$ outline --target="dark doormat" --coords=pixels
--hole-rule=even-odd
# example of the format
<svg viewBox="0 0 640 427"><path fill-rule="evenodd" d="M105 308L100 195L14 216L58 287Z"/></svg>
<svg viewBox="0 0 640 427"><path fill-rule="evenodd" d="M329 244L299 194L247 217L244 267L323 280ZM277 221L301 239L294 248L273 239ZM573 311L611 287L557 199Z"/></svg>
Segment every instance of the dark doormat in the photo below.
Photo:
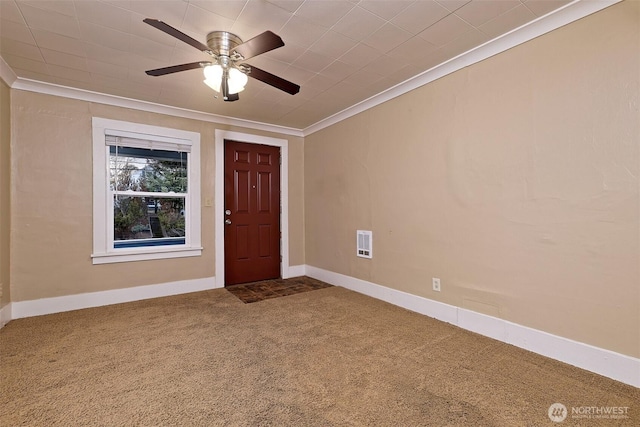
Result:
<svg viewBox="0 0 640 427"><path fill-rule="evenodd" d="M251 303L260 301L270 299L331 287L332 285L306 276L296 277L297 278L267 280L263 281L228 286L226 289L245 303Z"/></svg>

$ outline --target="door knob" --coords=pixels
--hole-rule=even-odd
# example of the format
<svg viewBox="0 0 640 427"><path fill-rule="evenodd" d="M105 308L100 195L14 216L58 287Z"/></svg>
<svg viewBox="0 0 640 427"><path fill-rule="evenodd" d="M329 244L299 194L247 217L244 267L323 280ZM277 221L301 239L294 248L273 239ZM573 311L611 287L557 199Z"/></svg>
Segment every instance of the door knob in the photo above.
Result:
<svg viewBox="0 0 640 427"><path fill-rule="evenodd" d="M225 215L231 215L231 210L227 209L226 211L225 209Z"/></svg>
<svg viewBox="0 0 640 427"><path fill-rule="evenodd" d="M229 218L225 219L225 223L226 225L230 225L232 223L231 219L227 219Z"/></svg>

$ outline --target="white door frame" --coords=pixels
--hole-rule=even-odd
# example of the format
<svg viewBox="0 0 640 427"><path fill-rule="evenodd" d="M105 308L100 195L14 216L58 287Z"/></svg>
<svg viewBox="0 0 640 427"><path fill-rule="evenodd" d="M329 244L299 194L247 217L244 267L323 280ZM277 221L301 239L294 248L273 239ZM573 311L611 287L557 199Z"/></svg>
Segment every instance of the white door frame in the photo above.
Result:
<svg viewBox="0 0 640 427"><path fill-rule="evenodd" d="M215 129L215 185L214 196L215 200L214 207L215 211L214 216L215 225L214 229L215 235L215 277L216 287L225 287L224 232L224 139L242 142L280 147L281 160L280 169L280 201L281 207L280 218L281 240L280 248L281 260L281 278L291 277L289 272L288 199L288 140L238 132Z"/></svg>

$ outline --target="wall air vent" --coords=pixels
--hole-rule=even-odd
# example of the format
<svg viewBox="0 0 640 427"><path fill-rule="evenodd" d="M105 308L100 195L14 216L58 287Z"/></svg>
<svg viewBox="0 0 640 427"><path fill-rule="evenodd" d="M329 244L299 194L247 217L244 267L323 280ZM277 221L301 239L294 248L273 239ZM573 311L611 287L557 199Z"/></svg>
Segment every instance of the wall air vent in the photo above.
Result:
<svg viewBox="0 0 640 427"><path fill-rule="evenodd" d="M357 230L357 256L365 258L372 258L372 231Z"/></svg>

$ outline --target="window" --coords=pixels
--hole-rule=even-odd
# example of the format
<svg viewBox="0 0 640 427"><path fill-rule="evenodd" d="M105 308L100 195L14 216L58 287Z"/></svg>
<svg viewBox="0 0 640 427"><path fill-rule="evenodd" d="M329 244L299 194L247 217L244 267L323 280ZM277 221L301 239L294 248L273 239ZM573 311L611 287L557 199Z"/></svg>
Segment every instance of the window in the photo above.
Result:
<svg viewBox="0 0 640 427"><path fill-rule="evenodd" d="M98 118L93 118L94 228L93 263L96 264L201 255L200 232L200 160L199 134L185 131Z"/></svg>

